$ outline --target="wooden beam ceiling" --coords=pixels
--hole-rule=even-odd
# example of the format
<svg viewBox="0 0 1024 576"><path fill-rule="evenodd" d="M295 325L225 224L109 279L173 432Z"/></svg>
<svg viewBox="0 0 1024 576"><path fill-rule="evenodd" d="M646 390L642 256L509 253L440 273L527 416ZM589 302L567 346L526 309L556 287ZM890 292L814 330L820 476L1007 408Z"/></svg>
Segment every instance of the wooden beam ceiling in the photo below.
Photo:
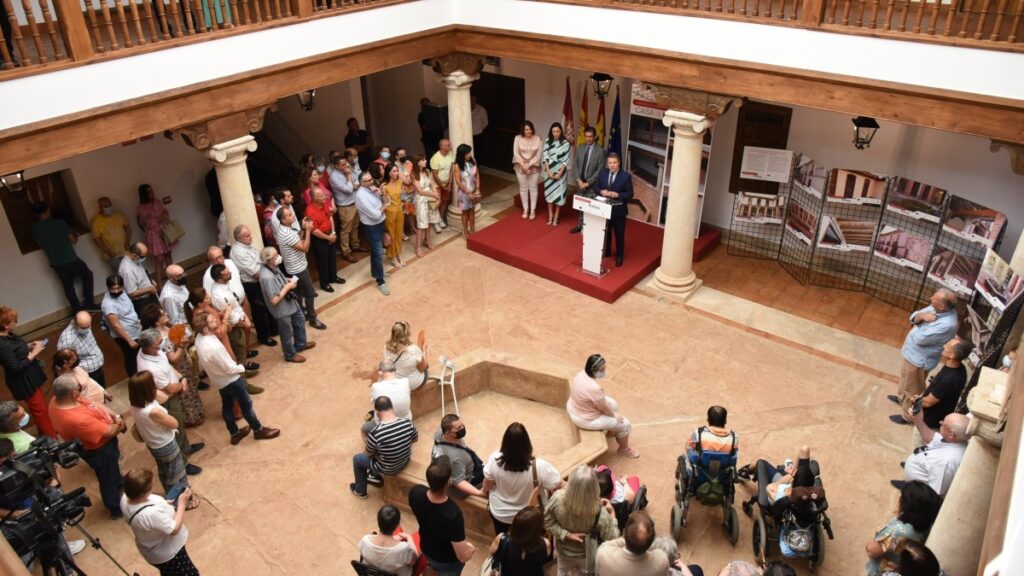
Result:
<svg viewBox="0 0 1024 576"><path fill-rule="evenodd" d="M459 26L450 26L322 55L237 76L228 77L114 105L12 129L0 131L0 174L40 165L129 140L200 122L271 103L304 89L325 86L413 62L457 52L484 54L583 70L595 70L663 84L889 120L1016 143L1024 143L1024 101L987 97L841 76L810 71L758 65L641 48L527 33Z"/></svg>

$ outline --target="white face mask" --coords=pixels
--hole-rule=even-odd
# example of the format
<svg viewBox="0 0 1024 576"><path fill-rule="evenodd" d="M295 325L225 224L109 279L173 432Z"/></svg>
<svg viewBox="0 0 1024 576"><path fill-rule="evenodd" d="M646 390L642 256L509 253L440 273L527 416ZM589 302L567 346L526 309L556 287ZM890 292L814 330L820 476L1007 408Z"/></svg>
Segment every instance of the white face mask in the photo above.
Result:
<svg viewBox="0 0 1024 576"><path fill-rule="evenodd" d="M283 258L281 255L277 255L275 259L274 264L276 266L280 266L283 260Z"/></svg>
<svg viewBox="0 0 1024 576"><path fill-rule="evenodd" d="M21 419L19 421L19 428L23 429L24 428L28 426L30 422L30 418L28 413L25 413Z"/></svg>
<svg viewBox="0 0 1024 576"><path fill-rule="evenodd" d="M604 378L606 374L605 370L595 371L594 378L596 379L600 379Z"/></svg>
<svg viewBox="0 0 1024 576"><path fill-rule="evenodd" d="M1012 360L1009 355L1004 355L1002 359L1002 363L1003 367L1008 368L1010 368L1012 364Z"/></svg>

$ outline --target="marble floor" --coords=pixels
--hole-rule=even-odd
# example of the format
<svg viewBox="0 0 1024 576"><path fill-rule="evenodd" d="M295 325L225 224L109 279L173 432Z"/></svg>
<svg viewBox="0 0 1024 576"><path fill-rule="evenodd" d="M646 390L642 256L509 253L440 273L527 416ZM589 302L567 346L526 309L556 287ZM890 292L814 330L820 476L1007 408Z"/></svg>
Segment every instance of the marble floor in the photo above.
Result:
<svg viewBox="0 0 1024 576"><path fill-rule="evenodd" d="M587 355L599 351L609 360L608 378L602 383L634 423L633 443L643 453L639 460L622 460L611 448L600 460L621 474L639 474L650 490L650 511L660 533L667 533L676 455L712 403L728 407L730 424L740 436L741 460L793 458L799 444L809 444L821 463L836 539L830 542L822 575L850 575L862 571L864 543L891 514L898 495L887 483L896 476L910 440L909 429L888 424L889 405L883 396L893 388L896 349L827 327L711 290L685 306L637 287L611 306L466 250L463 241L446 232L442 245L389 276L393 295L384 298L368 281L365 262L347 268L345 290L318 299L328 331L311 333L318 343L305 365L284 364L277 349L260 348L261 373L253 382L268 389L256 399L256 411L263 423L283 429L280 439L231 446L219 415L219 397L203 391L208 422L188 432L192 441L206 441L207 447L193 459L206 470L192 481L203 505L185 516L190 533L188 548L204 575L347 574L361 536L374 528L382 492L372 488L368 501L349 495L352 455L361 449L358 427L368 407L367 388L393 321L401 319L426 332L430 358L488 347L560 363L568 377L580 369ZM719 528L720 512L695 506L679 543L685 560L713 572L729 559L751 559L751 521L741 514L741 542L731 547ZM155 574L136 553L127 524L110 520L100 505L89 511L84 524L128 570ZM471 445L483 455L496 448L494 432L472 433L503 426L489 409L475 414L473 401L462 407ZM122 437L123 468L154 465L148 451L128 437ZM98 551L89 549L77 557L87 573L115 574L115 567ZM83 464L65 473L67 486L85 485L98 503L93 473ZM479 551L465 574L476 572L485 554ZM405 530L415 530L414 517L403 518ZM530 426L542 426L543 418L529 417ZM504 414L509 422L520 416L512 409ZM801 575L807 573L806 563L795 563ZM502 208L494 194L491 210ZM858 353L871 343L871 354Z"/></svg>

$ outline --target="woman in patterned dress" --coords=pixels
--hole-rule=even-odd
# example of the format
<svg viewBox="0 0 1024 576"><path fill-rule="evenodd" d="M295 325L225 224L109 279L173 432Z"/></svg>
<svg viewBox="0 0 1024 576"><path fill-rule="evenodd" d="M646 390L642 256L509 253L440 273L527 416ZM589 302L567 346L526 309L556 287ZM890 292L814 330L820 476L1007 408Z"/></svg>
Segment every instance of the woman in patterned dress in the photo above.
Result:
<svg viewBox="0 0 1024 576"><path fill-rule="evenodd" d="M545 141L542 156L542 169L544 177L544 193L549 217L547 224L557 226L561 207L566 203L568 176L567 172L570 153L570 142L565 138L561 124L556 122L550 126L548 137Z"/></svg>
<svg viewBox="0 0 1024 576"><path fill-rule="evenodd" d="M162 285L165 267L173 263L172 250L176 244L168 245L164 242L161 229L164 224L170 221L169 213L149 184L143 184L138 187L139 203L137 210L137 222L144 232L145 242L150 254L155 258L155 279L158 286Z"/></svg>
<svg viewBox="0 0 1024 576"><path fill-rule="evenodd" d="M156 303L151 303L144 307L140 316L140 322L144 329L154 328L160 332L163 338L160 348L167 356L169 362L189 384L179 395L181 400L185 427L193 427L202 424L205 418L203 402L199 394L199 383L191 361L189 350L194 340L192 331L188 325L184 324L172 331L167 313Z"/></svg>
<svg viewBox="0 0 1024 576"><path fill-rule="evenodd" d="M413 163L412 174L412 181L416 191L416 223L416 255L421 256L421 248L425 242L428 251L433 248L430 232L430 226L438 224L441 220L438 210L439 195L430 172L426 158L422 155L417 155Z"/></svg>
<svg viewBox="0 0 1024 576"><path fill-rule="evenodd" d="M461 214L463 237L466 238L475 232L475 207L481 196L478 179L479 175L477 165L470 146L465 144L460 144L456 150L455 161L452 168L452 182L457 188L457 199Z"/></svg>

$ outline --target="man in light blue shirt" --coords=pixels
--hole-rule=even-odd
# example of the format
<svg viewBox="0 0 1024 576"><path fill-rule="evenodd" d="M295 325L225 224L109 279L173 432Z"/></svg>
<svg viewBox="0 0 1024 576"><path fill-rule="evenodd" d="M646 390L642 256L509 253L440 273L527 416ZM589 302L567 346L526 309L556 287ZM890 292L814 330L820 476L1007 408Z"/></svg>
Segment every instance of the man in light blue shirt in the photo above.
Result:
<svg viewBox="0 0 1024 576"><path fill-rule="evenodd" d="M383 243L386 201L391 200L388 196L382 195L378 188L373 185L373 180L369 172L364 172L360 177L360 186L356 194L355 204L358 211L360 223L367 232L367 236L371 244L371 275L376 280L380 292L386 296L390 294L390 290L385 281L383 266L384 247Z"/></svg>
<svg viewBox="0 0 1024 576"><path fill-rule="evenodd" d="M957 300L955 294L946 289L940 289L930 297L930 306L914 312L910 316L910 322L913 326L907 334L901 352L903 357L898 394L886 397L901 406L905 415L909 415L915 398L924 392L927 374L937 365L941 357L944 344L957 335L958 319L955 307Z"/></svg>
<svg viewBox="0 0 1024 576"><path fill-rule="evenodd" d="M343 259L352 263L357 262L351 252L360 250L358 227L359 219L355 205L356 195L359 184L358 174L354 172L342 154L337 154L331 158L333 164L329 171L329 181L335 203L338 208L337 214L338 220L338 239Z"/></svg>

